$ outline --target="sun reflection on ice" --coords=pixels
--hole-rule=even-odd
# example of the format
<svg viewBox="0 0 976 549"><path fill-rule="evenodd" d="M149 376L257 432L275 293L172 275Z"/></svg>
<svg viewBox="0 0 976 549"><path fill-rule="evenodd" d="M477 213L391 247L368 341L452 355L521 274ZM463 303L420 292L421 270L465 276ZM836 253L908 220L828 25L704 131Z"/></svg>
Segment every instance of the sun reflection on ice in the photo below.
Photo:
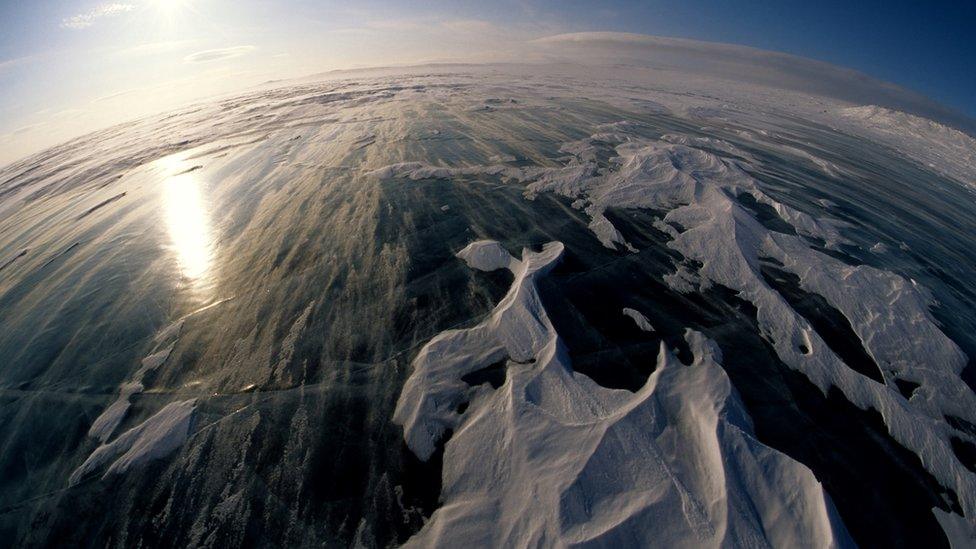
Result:
<svg viewBox="0 0 976 549"><path fill-rule="evenodd" d="M172 250L179 265L181 275L196 287L201 287L208 280L213 262L213 237L211 231L208 206L201 192L201 182L195 172L187 172L182 162L176 161L164 161L160 164L170 173L177 173L166 178L163 183L164 216L170 238Z"/></svg>

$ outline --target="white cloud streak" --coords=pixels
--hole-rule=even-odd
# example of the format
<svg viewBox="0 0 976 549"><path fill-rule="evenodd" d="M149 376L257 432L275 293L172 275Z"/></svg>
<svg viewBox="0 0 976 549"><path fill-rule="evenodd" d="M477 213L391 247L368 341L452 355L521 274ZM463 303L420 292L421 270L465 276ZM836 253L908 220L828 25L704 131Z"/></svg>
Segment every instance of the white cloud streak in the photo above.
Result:
<svg viewBox="0 0 976 549"><path fill-rule="evenodd" d="M223 48L207 50L193 53L185 57L184 61L188 63L197 63L206 62L224 59L241 56L254 50L256 48L251 45L238 46Z"/></svg>
<svg viewBox="0 0 976 549"><path fill-rule="evenodd" d="M63 19L60 26L64 28L79 30L87 28L93 25L98 19L106 17L111 17L134 10L135 6L131 4L121 3L105 3L85 13L78 14L68 18Z"/></svg>

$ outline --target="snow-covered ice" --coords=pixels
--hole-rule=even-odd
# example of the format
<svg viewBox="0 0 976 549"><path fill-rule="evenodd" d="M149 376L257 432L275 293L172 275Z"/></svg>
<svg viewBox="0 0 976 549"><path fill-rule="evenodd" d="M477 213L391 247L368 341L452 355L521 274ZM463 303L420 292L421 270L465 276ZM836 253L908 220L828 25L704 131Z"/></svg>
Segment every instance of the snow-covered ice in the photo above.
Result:
<svg viewBox="0 0 976 549"><path fill-rule="evenodd" d="M605 215L607 208L641 208L667 211L659 228L671 236L668 246L702 265L698 272L687 272L682 264L669 280L677 291L691 291L695 285L716 284L732 289L756 306L759 325L783 362L803 373L823 391L836 386L858 408L879 410L892 437L918 455L930 473L956 493L967 517L976 516L976 480L952 451L945 415L952 415L976 424L976 398L959 377L968 357L939 328L930 311L933 301L928 291L911 280L866 265L852 266L812 248L805 238L820 239L830 248L848 242L842 233L846 223L828 218L817 218L771 198L737 163L680 142L692 142L671 136L668 142L644 140L628 134L625 124L609 132L602 126L590 137L562 145L561 151L573 154L565 166L507 171L506 176L525 183L528 200L540 193L555 193L584 203L593 233L608 248L636 251ZM867 352L882 367L883 385L849 368L808 322L760 275L760 259L770 258L798 277L803 290L820 295L847 318ZM389 167L381 174L386 177L449 178L461 174L498 173L495 167L430 168L416 162ZM745 195L770 208L796 232L795 236L768 229L736 198ZM604 173L597 170L597 151L608 146L614 149L613 170ZM895 378L921 384L908 402L895 387ZM446 410L441 429L451 428L458 419ZM499 269L505 261L496 258L485 265ZM487 243L473 244L473 249L497 250ZM434 435L423 448L431 452ZM498 361L501 350L490 355ZM711 141L708 148L723 148Z"/></svg>
<svg viewBox="0 0 976 549"><path fill-rule="evenodd" d="M395 420L404 427L405 442L422 459L428 459L447 430L454 431L444 450L442 504L408 545L418 547L475 544L488 546L645 545L676 547L725 546L827 547L853 545L830 500L809 469L754 439L749 418L720 366L721 353L716 345L699 333L688 330L686 337L695 357L691 366L682 365L662 343L656 369L639 392L608 389L573 371L567 353L539 298L536 283L560 256L564 246L553 241L537 253L524 249L521 261L511 258L507 262L515 277L511 289L486 319L475 328L440 333L419 352L398 403ZM468 387L463 376L505 360L506 381L496 390L484 385ZM501 255L497 243L480 241L473 248ZM498 258L471 266L494 270L506 262Z"/></svg>

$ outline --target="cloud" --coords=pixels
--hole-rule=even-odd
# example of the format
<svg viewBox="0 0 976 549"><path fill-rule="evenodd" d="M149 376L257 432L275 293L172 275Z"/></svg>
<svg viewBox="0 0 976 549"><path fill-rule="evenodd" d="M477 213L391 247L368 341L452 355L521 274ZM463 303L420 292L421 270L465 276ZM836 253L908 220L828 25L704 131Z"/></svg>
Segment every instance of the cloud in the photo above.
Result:
<svg viewBox="0 0 976 549"><path fill-rule="evenodd" d="M24 126L16 129L11 132L9 136L14 136L26 133L34 130L40 127L42 124L31 124L33 125Z"/></svg>
<svg viewBox="0 0 976 549"><path fill-rule="evenodd" d="M116 16L122 13L132 11L135 7L134 5L122 3L107 3L99 6L85 13L75 15L71 17L63 19L60 26L66 28L78 30L87 28L93 25L97 19Z"/></svg>
<svg viewBox="0 0 976 549"><path fill-rule="evenodd" d="M391 31L396 30L403 31L426 30L426 24L416 20L381 20L367 21L364 26L369 29Z"/></svg>
<svg viewBox="0 0 976 549"><path fill-rule="evenodd" d="M92 100L92 103L99 103L112 100L131 95L145 91L147 88L135 88L118 91L107 95L102 96Z"/></svg>
<svg viewBox="0 0 976 549"><path fill-rule="evenodd" d="M36 57L34 56L30 56L24 57L0 61L0 73L5 71L24 64Z"/></svg>
<svg viewBox="0 0 976 549"><path fill-rule="evenodd" d="M195 40L177 40L175 41L167 41L161 42L145 43L123 49L118 51L118 55L129 57L136 57L157 55L187 48L193 44Z"/></svg>
<svg viewBox="0 0 976 549"><path fill-rule="evenodd" d="M449 20L439 23L442 27L451 31L462 33L495 33L500 29L493 24L486 21L474 19L468 19L466 20Z"/></svg>
<svg viewBox="0 0 976 549"><path fill-rule="evenodd" d="M206 62L236 57L247 54L256 47L249 45L238 46L200 51L186 56L183 60L188 63L195 63Z"/></svg>

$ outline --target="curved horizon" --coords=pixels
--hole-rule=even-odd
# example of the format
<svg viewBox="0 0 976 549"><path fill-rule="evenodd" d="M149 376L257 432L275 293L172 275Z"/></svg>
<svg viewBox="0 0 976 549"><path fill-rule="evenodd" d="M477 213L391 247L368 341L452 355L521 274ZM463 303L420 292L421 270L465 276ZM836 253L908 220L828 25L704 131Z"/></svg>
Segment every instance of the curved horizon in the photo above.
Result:
<svg viewBox="0 0 976 549"><path fill-rule="evenodd" d="M0 167L9 166L30 158L47 150L111 127L178 110L194 104L223 97L232 97L273 84L285 85L289 82L333 78L342 73L413 68L453 64L466 65L571 63L588 64L612 62L618 64L626 62L652 69L664 59L669 69L733 80L756 86L797 91L847 102L854 106L879 106L925 118L971 135L976 135L976 119L915 91L854 69L807 57L740 44L616 31L584 31L548 35L523 41L510 51L493 59L475 55L456 58L424 59L394 64L378 64L309 72L305 74L250 83L240 89L226 89L189 97L160 108L147 107L124 114L106 118L103 123L44 143L26 151L0 158ZM189 56L193 61L236 57L248 53L252 46L198 52ZM114 92L95 101L109 103L118 98L126 99L135 92ZM24 133L30 128L0 135L0 140ZM743 73L742 68L749 68L752 72Z"/></svg>

